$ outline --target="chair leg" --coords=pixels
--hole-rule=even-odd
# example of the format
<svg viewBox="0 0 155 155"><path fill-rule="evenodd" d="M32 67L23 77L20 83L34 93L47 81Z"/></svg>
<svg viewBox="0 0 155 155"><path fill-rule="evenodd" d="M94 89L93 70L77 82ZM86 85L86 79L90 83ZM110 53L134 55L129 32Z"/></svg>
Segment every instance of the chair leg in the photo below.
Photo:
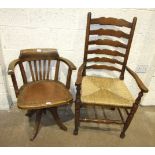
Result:
<svg viewBox="0 0 155 155"><path fill-rule="evenodd" d="M80 123L79 118L80 120L80 110L81 102L80 98L81 94L80 95L81 85L76 85L76 89L77 91L76 95L75 108L75 128L73 133L74 135L78 135L78 131Z"/></svg>
<svg viewBox="0 0 155 155"><path fill-rule="evenodd" d="M123 129L120 135L120 138L124 138L125 137L125 133L129 126L133 118L136 111L137 111L138 105L136 104L135 103L131 110L124 125Z"/></svg>
<svg viewBox="0 0 155 155"><path fill-rule="evenodd" d="M36 118L34 132L35 130L34 134L30 140L33 141L36 137L38 133L41 120L42 114L42 110L37 110L36 113Z"/></svg>
<svg viewBox="0 0 155 155"><path fill-rule="evenodd" d="M57 107L56 107L49 109L49 110L53 116L53 117L55 120L57 124L60 128L61 129L65 131L67 130L67 127L63 125L63 123L61 121L57 112Z"/></svg>
<svg viewBox="0 0 155 155"><path fill-rule="evenodd" d="M37 111L35 110L28 110L26 114L25 115L29 117L30 117Z"/></svg>
<svg viewBox="0 0 155 155"><path fill-rule="evenodd" d="M80 103L76 102L75 103L75 124L74 135L78 135L78 131L80 123L79 121L80 115Z"/></svg>
<svg viewBox="0 0 155 155"><path fill-rule="evenodd" d="M120 135L121 138L124 138L125 137L125 133L129 126L132 120L134 115L138 108L138 106L141 100L142 95L143 97L143 92L141 92L143 91L139 92L138 96L135 101L135 103L134 103L132 108L129 114L125 123L122 131Z"/></svg>

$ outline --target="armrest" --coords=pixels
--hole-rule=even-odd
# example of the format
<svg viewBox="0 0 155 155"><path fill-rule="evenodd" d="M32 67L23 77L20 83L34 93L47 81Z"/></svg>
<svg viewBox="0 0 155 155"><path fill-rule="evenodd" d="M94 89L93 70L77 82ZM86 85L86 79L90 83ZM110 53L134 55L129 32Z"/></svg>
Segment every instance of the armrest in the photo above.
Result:
<svg viewBox="0 0 155 155"><path fill-rule="evenodd" d="M59 57L59 59L68 65L71 70L76 70L76 68L74 64L69 60L65 58L61 57Z"/></svg>
<svg viewBox="0 0 155 155"><path fill-rule="evenodd" d="M86 64L87 63L83 63L79 68L78 71L76 83L75 82L76 85L80 85L82 81L82 76L84 68Z"/></svg>
<svg viewBox="0 0 155 155"><path fill-rule="evenodd" d="M17 64L18 64L20 60L18 59L16 59L12 61L9 65L8 70L8 74L10 75L14 73L14 69Z"/></svg>
<svg viewBox="0 0 155 155"><path fill-rule="evenodd" d="M130 69L130 68L126 66L126 69L131 75L135 80L138 86L141 90L142 92L147 93L148 91L147 87L146 87L136 73Z"/></svg>

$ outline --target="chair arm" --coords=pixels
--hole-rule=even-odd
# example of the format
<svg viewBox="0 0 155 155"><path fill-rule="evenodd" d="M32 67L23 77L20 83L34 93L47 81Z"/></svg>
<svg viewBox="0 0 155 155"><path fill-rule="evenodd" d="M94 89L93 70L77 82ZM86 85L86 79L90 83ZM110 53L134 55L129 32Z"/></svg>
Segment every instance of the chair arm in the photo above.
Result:
<svg viewBox="0 0 155 155"><path fill-rule="evenodd" d="M64 62L64 63L68 65L68 67L72 70L76 70L76 66L69 60L65 58L61 57L59 57L60 60Z"/></svg>
<svg viewBox="0 0 155 155"><path fill-rule="evenodd" d="M11 77L13 84L16 96L17 97L18 97L19 91L17 82L16 77L14 71L15 67L20 61L20 59L16 59L12 61L9 65L8 70L8 74L12 76Z"/></svg>
<svg viewBox="0 0 155 155"><path fill-rule="evenodd" d="M83 63L79 68L78 70L77 79L75 84L78 85L80 85L82 81L82 76L84 69L84 68L86 64L87 63Z"/></svg>
<svg viewBox="0 0 155 155"><path fill-rule="evenodd" d="M147 93L148 91L148 89L147 88L138 76L137 74L128 67L126 65L126 69L131 75L135 80L139 88L140 88L142 92Z"/></svg>
<svg viewBox="0 0 155 155"><path fill-rule="evenodd" d="M8 70L8 74L10 75L14 73L15 66L19 63L20 60L18 59L16 59L12 61L9 65Z"/></svg>

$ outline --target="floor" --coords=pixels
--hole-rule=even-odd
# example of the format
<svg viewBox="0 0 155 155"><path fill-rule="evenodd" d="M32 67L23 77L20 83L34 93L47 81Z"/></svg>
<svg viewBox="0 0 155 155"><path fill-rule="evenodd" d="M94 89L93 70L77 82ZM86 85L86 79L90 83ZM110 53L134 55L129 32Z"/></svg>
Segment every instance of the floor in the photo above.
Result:
<svg viewBox="0 0 155 155"><path fill-rule="evenodd" d="M155 146L155 107L139 107L139 108L128 130L124 139L120 139L119 137L121 126L115 125L111 125L88 123L81 123L78 137L73 135L74 123L74 116L73 111L74 107L66 107L59 108L59 113L64 123L67 127L69 131L64 131L60 130L53 120L53 119L49 112L45 115L43 115L41 128L38 135L32 143L29 139L33 131L34 120L34 116L30 119L25 116L25 111L20 110L14 107L9 111L0 111L0 146L62 146L60 147L67 146L99 146L141 146ZM100 113L99 109L96 109L98 116L99 118ZM109 109L109 116L111 115L112 111ZM93 113L91 108L88 113Z"/></svg>

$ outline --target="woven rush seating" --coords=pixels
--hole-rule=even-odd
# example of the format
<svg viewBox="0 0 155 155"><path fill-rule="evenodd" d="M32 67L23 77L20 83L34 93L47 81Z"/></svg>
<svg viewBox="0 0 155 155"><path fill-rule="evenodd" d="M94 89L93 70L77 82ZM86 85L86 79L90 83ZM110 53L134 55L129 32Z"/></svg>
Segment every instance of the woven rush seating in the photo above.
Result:
<svg viewBox="0 0 155 155"><path fill-rule="evenodd" d="M124 81L117 78L105 78L90 76L86 76L84 77L83 78L81 88L81 99L82 103L89 104L104 105L118 106L127 107L132 107L133 103L134 103L134 99L131 94L124 82Z"/></svg>

